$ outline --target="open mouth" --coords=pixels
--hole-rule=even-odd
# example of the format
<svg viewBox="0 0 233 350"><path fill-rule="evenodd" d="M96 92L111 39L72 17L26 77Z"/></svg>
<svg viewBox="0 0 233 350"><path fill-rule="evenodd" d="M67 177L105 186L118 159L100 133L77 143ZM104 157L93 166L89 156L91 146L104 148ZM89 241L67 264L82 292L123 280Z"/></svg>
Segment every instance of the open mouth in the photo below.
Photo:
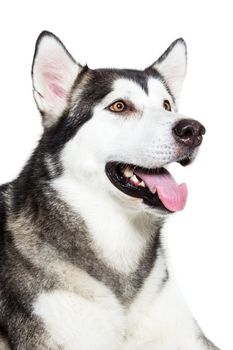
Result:
<svg viewBox="0 0 233 350"><path fill-rule="evenodd" d="M143 199L143 202L148 206L168 212L175 212L183 209L185 206L187 198L187 189L186 184L183 183L179 185L168 171L168 170L162 167L161 168L149 169L140 167L135 165L116 162L108 162L106 165L106 173L109 179L115 187L116 187L121 191L130 196ZM185 166L191 162L192 159L186 158L178 162L182 165Z"/></svg>

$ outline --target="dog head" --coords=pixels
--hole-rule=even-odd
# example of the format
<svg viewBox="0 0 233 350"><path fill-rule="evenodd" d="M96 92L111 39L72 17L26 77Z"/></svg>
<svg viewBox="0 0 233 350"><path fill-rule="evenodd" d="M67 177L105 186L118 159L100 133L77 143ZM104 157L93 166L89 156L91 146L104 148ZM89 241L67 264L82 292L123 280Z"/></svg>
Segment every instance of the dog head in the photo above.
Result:
<svg viewBox="0 0 233 350"><path fill-rule="evenodd" d="M126 69L99 69L93 70L82 66L75 61L58 38L49 32L44 32L38 37L32 69L34 96L42 117L45 130L44 137L48 142L47 153L54 162L54 154L62 167L62 173L88 191L105 193L121 205L138 210L154 210L161 213L174 212L183 209L187 196L187 189L185 184L178 185L166 168L169 163L176 162L186 165L193 160L201 143L205 129L198 121L181 116L177 111L180 92L186 72L186 45L183 39L176 40L157 61L143 71Z"/></svg>

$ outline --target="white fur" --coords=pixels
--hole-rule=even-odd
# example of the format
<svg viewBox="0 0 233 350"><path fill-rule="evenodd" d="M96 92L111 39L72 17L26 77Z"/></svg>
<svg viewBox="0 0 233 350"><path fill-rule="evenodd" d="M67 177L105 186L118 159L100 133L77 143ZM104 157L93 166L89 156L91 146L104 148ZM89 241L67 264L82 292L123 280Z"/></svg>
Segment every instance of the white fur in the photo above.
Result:
<svg viewBox="0 0 233 350"><path fill-rule="evenodd" d="M107 295L106 293L96 301L89 300L77 294L61 290L57 290L50 293L44 293L40 295L34 307L34 313L42 318L47 327L48 332L57 344L63 346L67 350L108 350L111 343L111 350L118 349L123 340L124 332L124 321L123 313L117 301L110 292Z"/></svg>
<svg viewBox="0 0 233 350"><path fill-rule="evenodd" d="M89 298L73 292L61 290L41 294L34 305L34 313L42 319L52 339L59 345L63 346L65 350L95 350L102 349L131 350L138 349L169 350L175 348L182 350L193 350L202 349L197 336L198 329L179 293L171 276L169 281L161 292L160 288L166 262L161 253L143 288L129 308L125 309L116 299L110 290L95 280L89 280L88 288L92 287L92 294ZM82 284L83 277L79 276L76 281L77 285Z"/></svg>

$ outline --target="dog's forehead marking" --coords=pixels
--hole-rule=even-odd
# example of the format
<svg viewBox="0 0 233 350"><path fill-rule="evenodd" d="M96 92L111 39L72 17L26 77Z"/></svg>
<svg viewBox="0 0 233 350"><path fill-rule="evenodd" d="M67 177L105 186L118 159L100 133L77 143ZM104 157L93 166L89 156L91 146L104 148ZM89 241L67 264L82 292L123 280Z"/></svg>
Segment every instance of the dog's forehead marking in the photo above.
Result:
<svg viewBox="0 0 233 350"><path fill-rule="evenodd" d="M103 103L110 103L116 99L127 99L133 102L137 103L137 105L143 105L146 101L148 97L146 92L142 87L142 86L135 81L130 79L124 78L119 78L115 80L114 81L112 85L112 91L104 98Z"/></svg>
<svg viewBox="0 0 233 350"><path fill-rule="evenodd" d="M134 93L140 93L146 96L147 94L145 90L138 82L131 79L125 78L117 78L113 83L113 89L115 90L124 91L129 94Z"/></svg>
<svg viewBox="0 0 233 350"><path fill-rule="evenodd" d="M115 80L112 85L112 91L102 100L103 104L109 104L117 99L127 99L133 102L137 107L142 108L148 106L156 106L161 105L164 99L172 99L172 97L161 80L157 78L148 76L147 85L147 91L139 84L135 81L131 79L127 78L123 78L121 77Z"/></svg>

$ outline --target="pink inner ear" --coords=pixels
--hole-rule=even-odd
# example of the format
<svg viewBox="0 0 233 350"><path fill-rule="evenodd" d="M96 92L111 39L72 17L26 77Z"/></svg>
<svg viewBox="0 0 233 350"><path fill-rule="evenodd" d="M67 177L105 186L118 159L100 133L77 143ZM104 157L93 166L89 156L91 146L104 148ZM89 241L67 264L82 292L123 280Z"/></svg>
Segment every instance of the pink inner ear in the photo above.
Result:
<svg viewBox="0 0 233 350"><path fill-rule="evenodd" d="M49 85L49 89L58 97L64 99L67 97L67 93L61 86L57 85L54 83L50 83Z"/></svg>
<svg viewBox="0 0 233 350"><path fill-rule="evenodd" d="M60 76L53 73L46 71L48 72L44 72L43 76L45 81L48 88L51 92L53 94L57 97L64 99L66 99L67 95L67 91L61 86L62 82L62 80Z"/></svg>

